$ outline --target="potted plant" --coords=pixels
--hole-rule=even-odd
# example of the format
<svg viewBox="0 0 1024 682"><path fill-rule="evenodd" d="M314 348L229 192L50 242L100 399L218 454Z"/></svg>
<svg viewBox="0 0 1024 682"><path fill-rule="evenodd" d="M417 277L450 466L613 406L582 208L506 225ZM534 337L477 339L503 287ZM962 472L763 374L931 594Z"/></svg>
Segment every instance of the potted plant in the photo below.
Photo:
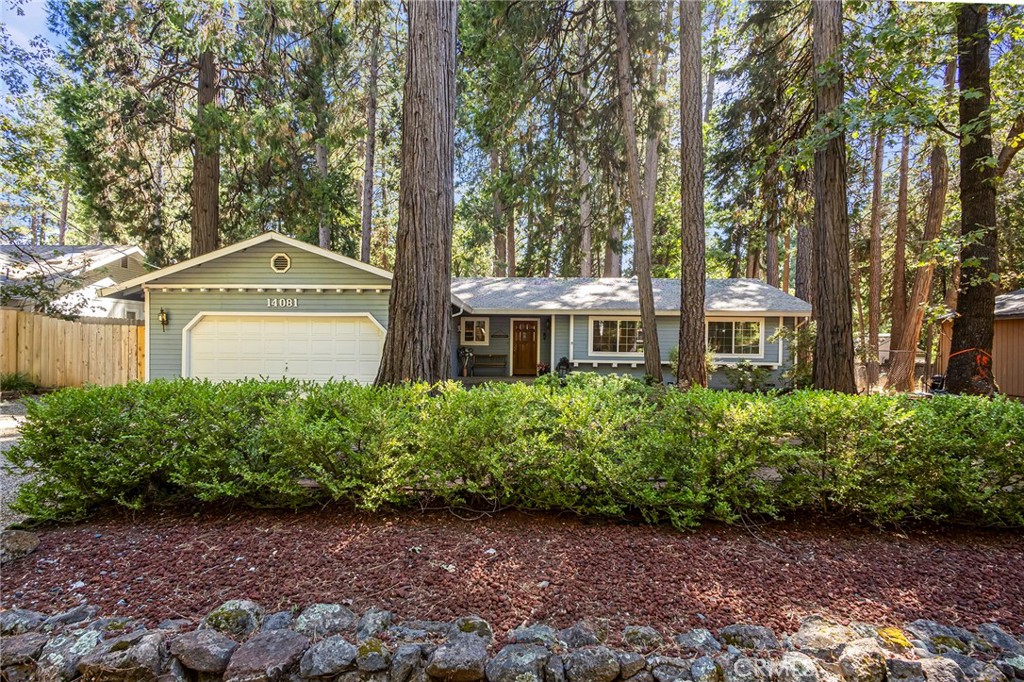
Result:
<svg viewBox="0 0 1024 682"><path fill-rule="evenodd" d="M550 365L545 363L539 363L537 366L537 375L540 376L550 373Z"/></svg>

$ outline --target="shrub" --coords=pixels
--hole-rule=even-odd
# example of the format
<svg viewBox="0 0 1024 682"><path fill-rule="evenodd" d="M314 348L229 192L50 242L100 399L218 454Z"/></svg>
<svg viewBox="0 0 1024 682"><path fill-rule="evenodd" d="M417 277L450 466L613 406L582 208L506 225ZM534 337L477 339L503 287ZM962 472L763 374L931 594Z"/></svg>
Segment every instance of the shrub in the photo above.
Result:
<svg viewBox="0 0 1024 682"><path fill-rule="evenodd" d="M134 509L165 503L227 502L287 508L338 500L366 509L420 505L556 510L613 516L633 514L687 528L709 518L731 522L749 515L774 517L800 511L852 514L876 524L942 520L1004 526L1024 524L1024 405L1010 400L955 397L915 400L900 396L851 396L805 390L783 395L649 387L637 379L574 372L564 379L542 378L534 384L490 384L469 390L456 383L375 388L345 383L318 385L287 381L220 383L184 380L62 390L30 403L20 443L7 453L16 470L37 474L21 491L15 508L41 519L77 519L109 504Z"/></svg>
<svg viewBox="0 0 1024 682"><path fill-rule="evenodd" d="M39 387L29 377L20 373L15 372L11 373L0 373L0 391L4 392L23 393L30 393L35 391Z"/></svg>

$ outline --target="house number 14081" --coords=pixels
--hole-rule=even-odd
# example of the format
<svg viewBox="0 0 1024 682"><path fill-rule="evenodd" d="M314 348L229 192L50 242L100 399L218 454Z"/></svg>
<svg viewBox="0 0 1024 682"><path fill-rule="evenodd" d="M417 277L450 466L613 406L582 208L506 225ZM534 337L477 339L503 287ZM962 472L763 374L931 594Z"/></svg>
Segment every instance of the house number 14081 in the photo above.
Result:
<svg viewBox="0 0 1024 682"><path fill-rule="evenodd" d="M298 307L298 298L267 298L267 307L272 308L280 307L283 308L293 308Z"/></svg>

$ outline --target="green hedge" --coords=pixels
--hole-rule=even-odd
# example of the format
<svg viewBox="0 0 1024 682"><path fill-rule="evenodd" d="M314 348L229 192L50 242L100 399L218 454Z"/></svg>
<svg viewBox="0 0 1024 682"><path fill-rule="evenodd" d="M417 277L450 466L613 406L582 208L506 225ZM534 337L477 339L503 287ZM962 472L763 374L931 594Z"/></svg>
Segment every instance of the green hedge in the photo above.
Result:
<svg viewBox="0 0 1024 682"><path fill-rule="evenodd" d="M634 514L686 528L706 519L733 521L745 515L775 516L794 511L852 514L876 524L920 520L1011 526L1024 525L1024 405L1007 399L860 397L810 391L765 395L699 390L684 393L620 377L573 374L564 385L550 377L533 384L496 384L468 390L455 383L377 388L341 383L316 385L279 381L212 384L185 380L59 391L31 404L20 443L7 454L17 468L34 470L35 480L22 489L15 508L40 519L78 519L109 503L133 509L169 502L240 502L256 506L297 507L326 500L345 501L368 510L421 504L565 511L614 516Z"/></svg>

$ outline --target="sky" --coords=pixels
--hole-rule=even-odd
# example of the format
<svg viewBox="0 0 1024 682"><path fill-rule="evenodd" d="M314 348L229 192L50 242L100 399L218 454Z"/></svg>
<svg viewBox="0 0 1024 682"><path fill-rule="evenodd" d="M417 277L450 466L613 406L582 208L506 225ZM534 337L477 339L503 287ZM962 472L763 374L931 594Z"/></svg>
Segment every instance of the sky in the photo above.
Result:
<svg viewBox="0 0 1024 682"><path fill-rule="evenodd" d="M46 22L46 0L27 0L19 5L23 16L19 16L17 10L13 8L11 0L0 0L0 23L4 24L15 42L22 46L27 48L31 39L35 36L42 35L46 37L49 42L53 43L58 37L49 32Z"/></svg>

